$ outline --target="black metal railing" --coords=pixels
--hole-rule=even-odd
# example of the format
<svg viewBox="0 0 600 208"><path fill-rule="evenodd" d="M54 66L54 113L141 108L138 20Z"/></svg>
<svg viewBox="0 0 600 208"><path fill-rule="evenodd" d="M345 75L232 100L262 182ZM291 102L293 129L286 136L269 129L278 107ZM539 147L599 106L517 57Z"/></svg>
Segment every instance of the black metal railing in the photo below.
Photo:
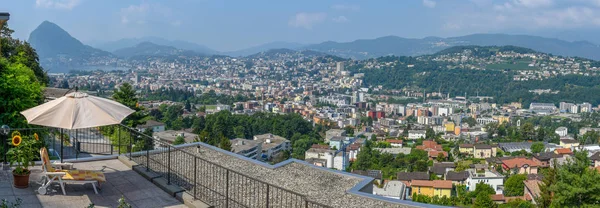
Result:
<svg viewBox="0 0 600 208"><path fill-rule="evenodd" d="M142 167L163 177L167 182L178 186L197 199L215 207L286 207L321 208L330 207L309 200L304 195L266 182L204 159L194 154L172 145L168 142L146 135L136 129L122 125L113 125L104 127L70 130L42 127L44 128L12 129L10 134L3 137L9 142L12 132L18 132L26 139L33 139L36 133L41 141L39 145L48 147L51 160L76 159L101 155L125 155ZM2 147L3 161L6 161L6 151L10 146L7 141Z"/></svg>
<svg viewBox="0 0 600 208"><path fill-rule="evenodd" d="M204 202L215 207L287 207L310 208L325 208L329 206L308 200L306 196L290 190L277 186L273 185L261 180L204 159L182 149L171 145L163 141L151 138L135 130L134 137L148 137L138 141L154 141L152 150L148 149L141 152L136 152L128 155L129 158L146 169L146 171L151 171L165 178L168 184L174 184L182 188L196 199ZM131 130L129 127L122 127Z"/></svg>

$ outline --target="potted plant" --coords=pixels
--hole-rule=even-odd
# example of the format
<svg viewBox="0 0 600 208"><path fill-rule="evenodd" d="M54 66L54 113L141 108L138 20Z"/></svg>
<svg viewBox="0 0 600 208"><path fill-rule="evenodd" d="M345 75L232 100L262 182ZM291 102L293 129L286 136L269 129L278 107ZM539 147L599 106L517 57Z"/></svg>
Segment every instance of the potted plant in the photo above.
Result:
<svg viewBox="0 0 600 208"><path fill-rule="evenodd" d="M12 134L12 138L10 143L13 147L7 152L7 156L9 156L10 165L16 167L13 171L14 187L19 188L27 188L29 184L29 180L30 172L29 167L34 165L34 160L36 152L36 144L38 141L38 137L34 136L34 139L23 139L20 134L17 132Z"/></svg>

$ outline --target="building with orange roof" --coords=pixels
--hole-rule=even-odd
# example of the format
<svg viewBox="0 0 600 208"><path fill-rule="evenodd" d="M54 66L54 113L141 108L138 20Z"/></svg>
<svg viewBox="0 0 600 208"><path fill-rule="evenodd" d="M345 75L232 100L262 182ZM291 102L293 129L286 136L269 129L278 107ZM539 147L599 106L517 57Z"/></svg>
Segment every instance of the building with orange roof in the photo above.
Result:
<svg viewBox="0 0 600 208"><path fill-rule="evenodd" d="M419 145L415 148L427 151L429 149L433 150L442 151L442 145L437 144L437 142L429 140L425 140L424 142L423 140L423 145Z"/></svg>
<svg viewBox="0 0 600 208"><path fill-rule="evenodd" d="M436 196L441 197L445 196L449 198L451 195L452 185L452 181L448 180L432 180L434 181L426 180L412 180L411 184L412 193L415 194L428 195L426 196L432 197Z"/></svg>
<svg viewBox="0 0 600 208"><path fill-rule="evenodd" d="M431 160L437 158L437 156L441 153L443 154L446 159L448 157L448 153L444 151L443 150L442 145L437 144L437 142L428 140L424 141L423 140L423 145L419 145L415 148L428 152L429 159Z"/></svg>
<svg viewBox="0 0 600 208"><path fill-rule="evenodd" d="M537 174L540 164L533 160L524 158L512 158L514 159L510 159L502 160L502 166L504 170L508 171L510 170L514 171L519 174Z"/></svg>
<svg viewBox="0 0 600 208"><path fill-rule="evenodd" d="M537 204L536 203L535 199L539 197L540 195L540 188L539 186L543 183L539 180L534 180L525 180L524 183L524 193L525 197L527 197L531 198L533 204Z"/></svg>
<svg viewBox="0 0 600 208"><path fill-rule="evenodd" d="M555 149L554 153L558 154L559 155L572 155L573 153L571 149L569 148L558 148L560 149Z"/></svg>

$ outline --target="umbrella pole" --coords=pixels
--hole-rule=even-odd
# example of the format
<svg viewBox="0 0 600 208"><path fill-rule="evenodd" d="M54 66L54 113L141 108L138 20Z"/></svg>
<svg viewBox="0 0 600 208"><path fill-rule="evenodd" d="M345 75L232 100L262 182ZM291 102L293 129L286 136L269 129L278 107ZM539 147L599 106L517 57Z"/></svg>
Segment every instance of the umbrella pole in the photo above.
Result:
<svg viewBox="0 0 600 208"><path fill-rule="evenodd" d="M63 162L63 148L64 144L63 137L63 129L61 128L60 138L61 144L61 149L60 158L62 164Z"/></svg>

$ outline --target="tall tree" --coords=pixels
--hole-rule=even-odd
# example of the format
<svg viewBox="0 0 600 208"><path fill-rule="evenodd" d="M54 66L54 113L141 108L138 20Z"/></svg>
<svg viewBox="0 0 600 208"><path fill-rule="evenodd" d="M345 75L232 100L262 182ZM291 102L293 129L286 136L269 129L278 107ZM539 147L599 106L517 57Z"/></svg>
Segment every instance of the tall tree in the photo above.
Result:
<svg viewBox="0 0 600 208"><path fill-rule="evenodd" d="M551 204L551 207L589 207L597 205L600 201L600 182L600 174L594 169L589 168L590 161L587 155L587 151L577 151L572 161L559 167L556 174L556 183L552 184L549 189L554 193Z"/></svg>
<svg viewBox="0 0 600 208"><path fill-rule="evenodd" d="M524 188L524 183L523 181L527 179L527 176L523 174L517 174L511 176L505 181L504 186L505 187L504 194L507 196L523 196Z"/></svg>
<svg viewBox="0 0 600 208"><path fill-rule="evenodd" d="M113 95L113 99L122 104L136 111L127 117L122 123L132 127L136 127L137 125L141 123L141 120L144 116L142 112L142 108L138 104L138 99L134 88L128 83L124 83L118 88L114 90Z"/></svg>
<svg viewBox="0 0 600 208"><path fill-rule="evenodd" d="M499 206L491 199L490 194L484 192L480 192L477 196L473 205L473 207L478 208L495 208Z"/></svg>
<svg viewBox="0 0 600 208"><path fill-rule="evenodd" d="M539 153L544 151L545 147L544 143L540 142L535 142L531 145L531 149L532 153Z"/></svg>
<svg viewBox="0 0 600 208"><path fill-rule="evenodd" d="M138 102L138 100L134 87L128 83L123 83L119 88L114 90L113 97L116 101L132 109L135 109Z"/></svg>

